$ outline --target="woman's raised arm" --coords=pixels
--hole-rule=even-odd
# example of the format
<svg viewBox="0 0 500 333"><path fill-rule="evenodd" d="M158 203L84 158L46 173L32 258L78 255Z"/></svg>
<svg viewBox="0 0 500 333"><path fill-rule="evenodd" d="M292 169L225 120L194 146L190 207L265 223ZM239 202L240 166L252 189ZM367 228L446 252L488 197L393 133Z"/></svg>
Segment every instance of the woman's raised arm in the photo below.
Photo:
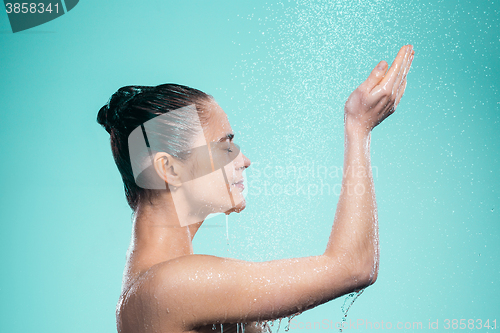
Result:
<svg viewBox="0 0 500 333"><path fill-rule="evenodd" d="M342 188L330 237L324 255L256 263L203 255L188 255L155 265L144 274L140 278L124 296L118 310L122 312L120 327L143 327L142 323L156 323L172 332L189 331L205 325L216 323L245 322L265 320L288 316L313 307L350 292L364 288L376 280L378 268L378 232L376 202L370 163L370 131L393 112L406 87L406 78L414 53L411 46L403 46L387 72L387 63L381 62L370 75L350 96L345 106L345 146Z"/></svg>

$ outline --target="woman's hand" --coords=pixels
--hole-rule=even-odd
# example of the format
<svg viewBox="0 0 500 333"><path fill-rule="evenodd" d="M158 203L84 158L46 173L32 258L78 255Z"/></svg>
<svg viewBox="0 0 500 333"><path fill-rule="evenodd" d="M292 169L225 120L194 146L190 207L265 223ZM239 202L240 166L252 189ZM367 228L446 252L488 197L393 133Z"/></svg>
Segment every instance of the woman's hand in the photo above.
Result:
<svg viewBox="0 0 500 333"><path fill-rule="evenodd" d="M385 61L381 61L368 77L349 97L345 105L344 121L346 126L352 126L357 130L368 133L390 115L394 112L406 88L406 78L412 63L414 53L412 45L406 45L401 48L390 68L386 74L387 64Z"/></svg>

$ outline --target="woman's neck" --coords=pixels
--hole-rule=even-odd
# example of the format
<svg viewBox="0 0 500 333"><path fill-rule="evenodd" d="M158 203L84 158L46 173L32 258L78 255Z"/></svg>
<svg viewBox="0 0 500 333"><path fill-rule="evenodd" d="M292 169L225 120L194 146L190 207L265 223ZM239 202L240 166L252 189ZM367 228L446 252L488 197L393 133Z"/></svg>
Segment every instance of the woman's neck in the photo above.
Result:
<svg viewBox="0 0 500 333"><path fill-rule="evenodd" d="M186 218L183 216L179 216L182 212L177 212L169 193L165 193L160 197L156 198L152 204L148 201L139 204L133 216L133 226L131 242L127 254L127 262L123 278L122 291L126 291L140 275L156 264L193 253L192 244L192 240L203 221L183 226L179 223L179 218Z"/></svg>

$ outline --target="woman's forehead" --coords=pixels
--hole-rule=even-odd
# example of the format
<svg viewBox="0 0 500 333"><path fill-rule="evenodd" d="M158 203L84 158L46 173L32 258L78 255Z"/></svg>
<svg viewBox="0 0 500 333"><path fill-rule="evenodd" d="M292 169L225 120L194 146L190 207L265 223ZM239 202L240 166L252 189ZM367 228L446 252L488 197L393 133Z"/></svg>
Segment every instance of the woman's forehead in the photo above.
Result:
<svg viewBox="0 0 500 333"><path fill-rule="evenodd" d="M233 132L226 114L220 106L216 102L212 102L209 108L210 116L209 114L208 120L207 133L205 135L209 141L218 141L220 138L225 137L229 134Z"/></svg>
<svg viewBox="0 0 500 333"><path fill-rule="evenodd" d="M229 134L233 133L226 114L219 105L215 102L211 102L204 105L203 112L206 113L202 122L202 131L199 133L194 141L193 147L203 146L208 144L208 142L216 142L225 137Z"/></svg>

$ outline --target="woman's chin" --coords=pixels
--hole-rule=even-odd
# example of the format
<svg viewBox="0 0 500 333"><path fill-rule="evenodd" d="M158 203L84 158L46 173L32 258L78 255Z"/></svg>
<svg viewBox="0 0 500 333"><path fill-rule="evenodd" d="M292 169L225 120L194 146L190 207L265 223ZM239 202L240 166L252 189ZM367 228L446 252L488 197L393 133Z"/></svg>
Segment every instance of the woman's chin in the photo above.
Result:
<svg viewBox="0 0 500 333"><path fill-rule="evenodd" d="M243 201L239 203L235 206L226 211L225 212L226 215L230 215L229 214L234 212L239 213L246 208L246 204L245 200L241 200Z"/></svg>

